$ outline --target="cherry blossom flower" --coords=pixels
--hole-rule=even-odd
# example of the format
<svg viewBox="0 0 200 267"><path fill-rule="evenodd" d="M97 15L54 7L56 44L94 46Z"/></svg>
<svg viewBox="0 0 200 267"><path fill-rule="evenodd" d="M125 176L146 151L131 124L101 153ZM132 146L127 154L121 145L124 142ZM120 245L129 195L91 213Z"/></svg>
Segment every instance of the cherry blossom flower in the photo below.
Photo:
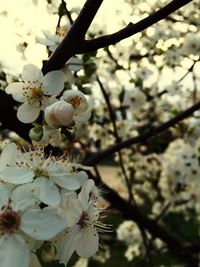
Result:
<svg viewBox="0 0 200 267"><path fill-rule="evenodd" d="M74 110L74 114L73 119L75 122L83 122L88 121L91 115L90 106L86 97L81 91L75 90L68 90L64 92L61 98L61 100L63 100L72 105Z"/></svg>
<svg viewBox="0 0 200 267"><path fill-rule="evenodd" d="M0 186L0 195L5 197L1 197L0 210L0 257L1 267L27 267L33 263L33 260L37 262L30 253L31 247L32 241L36 240L48 240L56 236L65 226L65 222L56 212L46 208L41 210L36 205L36 200L28 185L19 186L12 192L6 185L2 184ZM29 239L33 240L28 243Z"/></svg>
<svg viewBox="0 0 200 267"><path fill-rule="evenodd" d="M29 183L33 181L34 190L40 200L45 204L55 206L59 205L61 199L60 196L60 189L62 188L68 190L76 190L80 188L80 187L87 178L87 174L83 171L78 171L76 167L71 164L62 156L58 158L51 155L48 157L46 157L43 149L36 148L35 150L31 150L23 153L19 150L17 148L15 144L8 144L4 149L1 156L0 161L0 176L3 181L13 184L18 185L25 183Z"/></svg>
<svg viewBox="0 0 200 267"><path fill-rule="evenodd" d="M17 114L18 119L24 123L29 123L34 122L38 118L40 111L45 109L45 107L51 104L56 101L55 97L62 92L64 85L64 75L61 71L57 70L48 73L44 76L39 68L32 64L29 64L24 66L22 74L23 82L14 82L7 86L5 90L7 94L12 94L12 97L17 101L24 104L20 105L18 109Z"/></svg>
<svg viewBox="0 0 200 267"><path fill-rule="evenodd" d="M91 195L95 187L93 180L88 179L85 183L82 189L77 198L73 195L67 195L65 199L62 201L61 206L64 210L63 212L66 219L68 228L65 233L60 236L60 241L58 245L58 257L61 263L67 264L74 251L76 251L79 256L86 258L90 257L98 251L98 247L99 239L98 231L102 231L108 229L103 225L101 225L98 221L100 217L101 209L96 207L96 200L91 198ZM69 214L71 219L69 221Z"/></svg>

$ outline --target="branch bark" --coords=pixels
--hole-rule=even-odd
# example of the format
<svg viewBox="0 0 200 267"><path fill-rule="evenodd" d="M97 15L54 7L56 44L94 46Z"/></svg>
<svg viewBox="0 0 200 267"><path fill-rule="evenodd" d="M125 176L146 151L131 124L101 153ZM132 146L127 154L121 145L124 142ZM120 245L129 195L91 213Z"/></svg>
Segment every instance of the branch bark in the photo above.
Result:
<svg viewBox="0 0 200 267"><path fill-rule="evenodd" d="M200 109L200 102L199 102L194 105L177 115L177 116L166 122L157 127L152 128L148 131L136 137L130 138L115 145L114 145L107 149L103 150L99 152L95 155L88 159L83 161L84 166L85 165L95 165L106 157L111 155L116 152L122 149L138 143L146 141L147 139L152 137L166 130L171 127L175 126L176 124L192 115L193 113L199 109Z"/></svg>
<svg viewBox="0 0 200 267"><path fill-rule="evenodd" d="M142 20L135 24L131 23L130 23L125 27L119 31L115 33L90 40L86 40L80 48L78 52L76 53L81 54L87 52L95 51L99 49L107 46L116 44L122 40L127 38L137 33L142 31L152 25L164 19L169 15L182 7L190 2L194 1L192 0L174 0L156 12L150 15L146 18Z"/></svg>
<svg viewBox="0 0 200 267"><path fill-rule="evenodd" d="M49 60L44 63L42 70L44 74L54 70L61 69L70 58L77 53L78 47L81 47L84 41L84 38L87 31L97 12L101 5L103 1L104 0L87 0L79 15L71 27L64 39L49 59Z"/></svg>

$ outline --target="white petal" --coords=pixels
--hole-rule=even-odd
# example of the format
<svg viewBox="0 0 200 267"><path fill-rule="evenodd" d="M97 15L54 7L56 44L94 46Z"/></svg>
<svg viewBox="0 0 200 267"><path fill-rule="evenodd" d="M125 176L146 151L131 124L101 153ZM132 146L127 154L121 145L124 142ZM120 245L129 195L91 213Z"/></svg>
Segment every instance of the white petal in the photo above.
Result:
<svg viewBox="0 0 200 267"><path fill-rule="evenodd" d="M79 171L81 172L73 173L73 178L77 180L80 186L82 187L88 178L88 176L86 172L84 171Z"/></svg>
<svg viewBox="0 0 200 267"><path fill-rule="evenodd" d="M81 191L78 196L78 198L82 204L83 208L83 210L86 210L88 207L88 203L90 194L92 190L95 185L93 180L89 179L88 179L83 186Z"/></svg>
<svg viewBox="0 0 200 267"><path fill-rule="evenodd" d="M74 120L77 122L84 122L89 120L91 116L91 110L88 108L86 111L80 114L74 116Z"/></svg>
<svg viewBox="0 0 200 267"><path fill-rule="evenodd" d="M43 77L42 71L39 68L32 64L28 64L23 67L22 75L22 79L23 77L24 82L28 83L28 81L41 81L41 80Z"/></svg>
<svg viewBox="0 0 200 267"><path fill-rule="evenodd" d="M99 236L95 228L91 227L88 228L82 232L82 235L77 245L76 251L78 255L82 257L87 258L95 254L98 250Z"/></svg>
<svg viewBox="0 0 200 267"><path fill-rule="evenodd" d="M33 206L36 205L37 201L37 200L34 194L33 195L34 186L32 183L31 184L27 184L19 186L13 191L11 199L11 206L13 210L18 211L23 211L28 208Z"/></svg>
<svg viewBox="0 0 200 267"><path fill-rule="evenodd" d="M15 164L15 160L19 158L17 158L19 153L20 152L18 152L16 144L12 143L8 144L4 147L4 148L1 154L0 161L0 169L1 169L9 165L13 165Z"/></svg>
<svg viewBox="0 0 200 267"><path fill-rule="evenodd" d="M41 267L41 265L36 255L32 253L30 253L30 260L29 267Z"/></svg>
<svg viewBox="0 0 200 267"><path fill-rule="evenodd" d="M64 76L63 72L59 71L60 70L57 70L50 72L45 75L43 79L43 90L45 94L50 95L59 95L63 89L64 87Z"/></svg>
<svg viewBox="0 0 200 267"><path fill-rule="evenodd" d="M16 235L8 235L10 236L1 237L0 240L0 266L3 267L28 267L29 261L29 250L25 243Z"/></svg>
<svg viewBox="0 0 200 267"><path fill-rule="evenodd" d="M0 210L3 206L7 206L8 204L9 198L11 194L11 188L7 185L3 183L0 183Z"/></svg>
<svg viewBox="0 0 200 267"><path fill-rule="evenodd" d="M63 243L61 244L63 251L61 253L60 262L65 264L66 266L68 262L72 255L76 249L81 234L78 226L76 226L72 231L65 235L64 240L63 238Z"/></svg>
<svg viewBox="0 0 200 267"><path fill-rule="evenodd" d="M56 176L51 178L61 187L69 190L76 190L80 188L80 185L77 180L67 176L68 175L65 175L61 176Z"/></svg>
<svg viewBox="0 0 200 267"><path fill-rule="evenodd" d="M12 94L13 99L14 99L19 102L24 102L26 101L26 97L23 95L23 91L24 83L20 82L14 82L7 86L5 90L7 94Z"/></svg>
<svg viewBox="0 0 200 267"><path fill-rule="evenodd" d="M41 209L43 210L37 209L33 209L28 211L22 215L21 229L28 235L36 239L37 240L47 240L51 239L56 236L59 232L65 228L65 223L63 219L54 211L47 209Z"/></svg>
<svg viewBox="0 0 200 267"><path fill-rule="evenodd" d="M51 206L55 206L59 205L59 204L61 200L59 191L55 184L50 180L44 177L40 177L35 180L34 184L36 187L38 191L38 198L44 203Z"/></svg>
<svg viewBox="0 0 200 267"><path fill-rule="evenodd" d="M20 121L24 123L29 123L33 122L38 118L40 111L40 109L39 102L35 102L30 104L27 102L26 102L19 106L17 113L17 116Z"/></svg>
<svg viewBox="0 0 200 267"><path fill-rule="evenodd" d="M18 167L5 167L4 169L0 171L0 177L3 181L14 184L18 185L21 184L32 182L34 176L34 172L26 168Z"/></svg>
<svg viewBox="0 0 200 267"><path fill-rule="evenodd" d="M65 204L63 206L63 215L66 221L66 227L72 227L79 222L80 218L82 214L82 208L80 202L76 199L71 198L67 199L66 197L65 201L67 202L61 204Z"/></svg>

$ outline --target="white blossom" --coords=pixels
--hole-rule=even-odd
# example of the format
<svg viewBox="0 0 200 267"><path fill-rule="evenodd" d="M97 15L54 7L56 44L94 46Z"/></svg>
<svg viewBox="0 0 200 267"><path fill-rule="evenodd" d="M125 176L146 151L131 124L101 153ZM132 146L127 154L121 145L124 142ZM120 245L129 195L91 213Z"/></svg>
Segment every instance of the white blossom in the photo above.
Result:
<svg viewBox="0 0 200 267"><path fill-rule="evenodd" d="M20 105L17 112L17 116L19 120L25 123L29 123L33 122L38 118L40 111L45 109L45 107L56 101L55 98L63 89L64 85L64 75L61 71L57 70L48 73L44 76L39 68L32 64L29 64L24 66L23 70L22 75L23 82L14 82L7 86L5 90L7 94L12 94L12 97L17 101L24 104Z"/></svg>

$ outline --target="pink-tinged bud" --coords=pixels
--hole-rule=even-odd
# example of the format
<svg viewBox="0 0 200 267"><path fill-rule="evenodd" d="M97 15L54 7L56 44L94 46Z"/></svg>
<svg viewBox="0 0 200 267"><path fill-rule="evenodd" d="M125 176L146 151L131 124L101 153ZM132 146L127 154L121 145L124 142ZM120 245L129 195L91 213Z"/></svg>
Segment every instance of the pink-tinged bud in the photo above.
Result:
<svg viewBox="0 0 200 267"><path fill-rule="evenodd" d="M48 125L54 128L58 128L62 126L70 126L72 123L73 122L74 110L72 105L64 101L58 101L49 106L45 109L45 113L44 116L46 121Z"/></svg>

